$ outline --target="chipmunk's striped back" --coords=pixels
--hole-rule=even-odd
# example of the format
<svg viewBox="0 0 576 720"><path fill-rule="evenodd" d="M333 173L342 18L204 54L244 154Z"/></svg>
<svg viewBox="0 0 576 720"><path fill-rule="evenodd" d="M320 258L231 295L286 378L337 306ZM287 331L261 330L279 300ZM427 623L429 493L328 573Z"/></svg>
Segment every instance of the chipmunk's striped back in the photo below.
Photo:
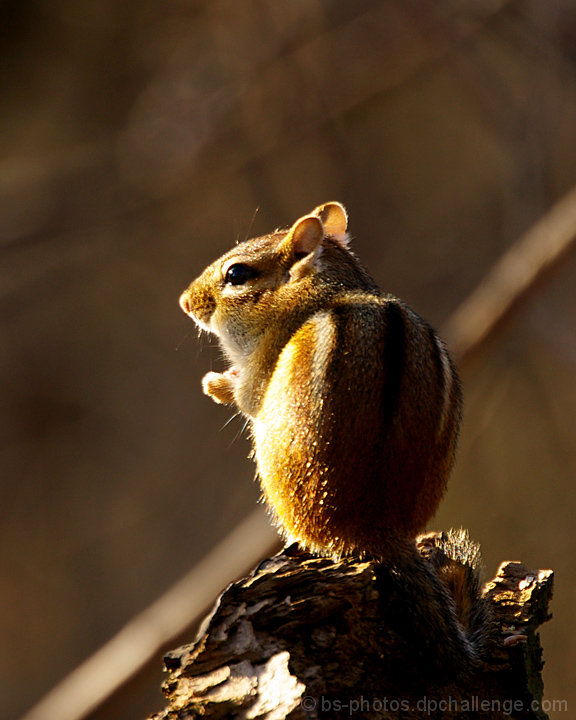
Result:
<svg viewBox="0 0 576 720"><path fill-rule="evenodd" d="M457 378L442 342L414 312L395 299L346 295L334 298L329 309L318 311L298 330L282 350L253 426L257 463L264 494L289 538L298 539L313 550L339 554L344 553L390 555L399 537L414 537L434 514L445 489L447 476L452 465L460 413L460 393Z"/></svg>

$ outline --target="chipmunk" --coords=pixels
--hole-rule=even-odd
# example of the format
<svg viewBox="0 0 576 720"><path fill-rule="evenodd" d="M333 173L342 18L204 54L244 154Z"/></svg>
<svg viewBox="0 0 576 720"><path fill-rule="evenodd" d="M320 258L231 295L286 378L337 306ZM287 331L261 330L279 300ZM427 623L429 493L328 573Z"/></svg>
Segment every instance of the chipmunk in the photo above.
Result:
<svg viewBox="0 0 576 720"><path fill-rule="evenodd" d="M434 514L443 495L453 462L461 415L461 391L457 373L445 345L432 328L405 303L381 291L350 249L347 213L340 203L330 201L297 220L292 227L242 242L209 266L180 296L180 307L203 329L217 336L231 366L222 373L210 372L203 377L203 391L217 403L234 404L250 420L257 470L265 500L287 540L296 540L303 549L335 557L348 556L373 557L403 569L420 603L436 607L441 618L438 633L460 638L453 649L454 661L472 653L455 613L445 609L451 602L447 588L458 584L445 573L442 577L415 551L415 539Z"/></svg>
<svg viewBox="0 0 576 720"><path fill-rule="evenodd" d="M223 373L209 372L203 379L203 391L217 403L235 404L251 421L255 457L263 494L285 536L312 551L333 555L390 555L401 538L414 538L433 516L442 497L453 461L460 419L461 393L456 371L445 346L431 327L402 301L382 293L349 248L346 211L340 203L330 201L295 222L292 228L242 242L207 268L180 297L180 306L201 328L216 334L232 366Z"/></svg>

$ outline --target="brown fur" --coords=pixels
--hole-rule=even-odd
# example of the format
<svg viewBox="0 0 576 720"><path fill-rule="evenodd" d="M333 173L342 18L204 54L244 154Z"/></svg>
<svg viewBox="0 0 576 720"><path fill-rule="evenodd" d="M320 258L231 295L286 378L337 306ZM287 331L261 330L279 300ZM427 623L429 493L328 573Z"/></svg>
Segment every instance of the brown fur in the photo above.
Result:
<svg viewBox="0 0 576 720"><path fill-rule="evenodd" d="M181 307L202 326L217 334L233 368L222 374L208 373L203 389L218 402L234 402L251 420L258 474L265 497L285 535L311 550L333 555L364 554L393 558L400 544L415 537L434 514L441 499L453 461L460 416L461 395L457 376L442 344L430 327L400 300L383 295L347 246L345 210L338 203L327 203L296 222L291 228L241 243L211 265L181 296ZM233 265L247 266L253 275L237 286L226 280Z"/></svg>

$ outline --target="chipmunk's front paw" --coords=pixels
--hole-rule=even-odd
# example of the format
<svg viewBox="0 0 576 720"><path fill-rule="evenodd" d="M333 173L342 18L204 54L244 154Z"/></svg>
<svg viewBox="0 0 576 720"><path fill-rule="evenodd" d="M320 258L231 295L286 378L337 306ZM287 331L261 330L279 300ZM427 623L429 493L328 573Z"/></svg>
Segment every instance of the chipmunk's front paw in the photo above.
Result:
<svg viewBox="0 0 576 720"><path fill-rule="evenodd" d="M203 392L214 400L217 404L230 404L234 402L234 391L238 380L239 374L235 368L231 368L223 373L210 372L205 375L202 380L202 384Z"/></svg>

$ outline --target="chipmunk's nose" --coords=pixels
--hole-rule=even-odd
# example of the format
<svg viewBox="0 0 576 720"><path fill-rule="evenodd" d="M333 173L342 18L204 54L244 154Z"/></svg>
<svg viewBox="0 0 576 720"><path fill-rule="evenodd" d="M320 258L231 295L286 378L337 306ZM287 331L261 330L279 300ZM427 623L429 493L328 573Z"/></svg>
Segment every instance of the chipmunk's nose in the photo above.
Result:
<svg viewBox="0 0 576 720"><path fill-rule="evenodd" d="M179 304L182 310L188 315L190 315L192 311L189 292L186 289L181 295L179 299Z"/></svg>

